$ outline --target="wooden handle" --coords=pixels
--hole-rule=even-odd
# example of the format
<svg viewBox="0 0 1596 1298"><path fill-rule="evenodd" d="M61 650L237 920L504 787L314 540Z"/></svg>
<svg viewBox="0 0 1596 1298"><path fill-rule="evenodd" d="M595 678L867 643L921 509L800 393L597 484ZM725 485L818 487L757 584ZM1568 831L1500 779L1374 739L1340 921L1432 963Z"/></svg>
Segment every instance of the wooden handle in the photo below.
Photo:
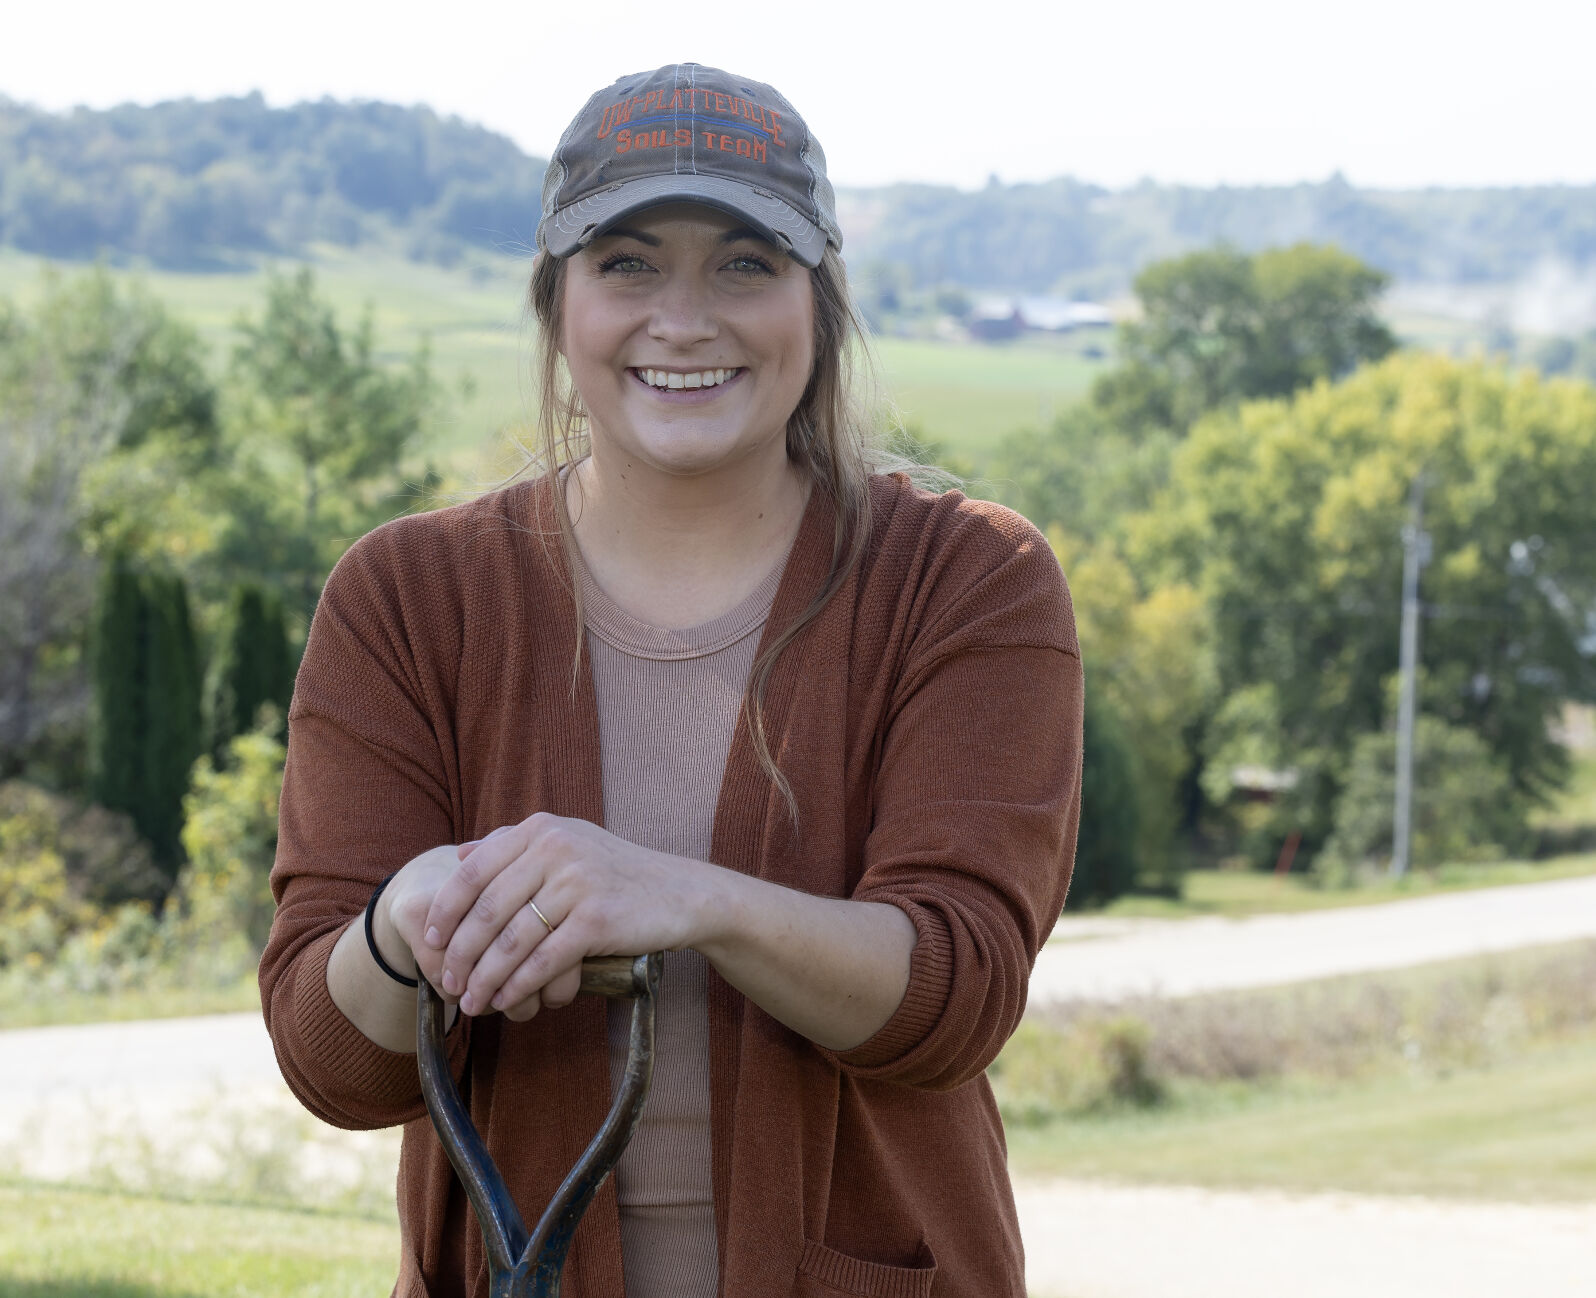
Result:
<svg viewBox="0 0 1596 1298"><path fill-rule="evenodd" d="M634 998L646 991L648 975L648 956L608 956L585 959L582 964L580 992L611 998Z"/></svg>

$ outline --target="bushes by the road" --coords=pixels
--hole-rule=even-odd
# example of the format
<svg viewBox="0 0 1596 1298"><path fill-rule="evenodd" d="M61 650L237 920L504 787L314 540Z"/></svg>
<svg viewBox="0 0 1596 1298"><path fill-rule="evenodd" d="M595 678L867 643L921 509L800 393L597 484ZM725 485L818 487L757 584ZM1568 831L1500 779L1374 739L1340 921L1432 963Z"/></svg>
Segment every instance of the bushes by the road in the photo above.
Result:
<svg viewBox="0 0 1596 1298"><path fill-rule="evenodd" d="M1415 728L1411 860L1414 866L1434 866L1446 862L1487 861L1513 855L1527 844L1529 834L1524 801L1515 797L1507 771L1476 733L1431 717L1419 717ZM1389 861L1392 845L1396 774L1396 736L1389 731L1362 736L1354 745L1346 785L1338 801L1335 826L1324 850L1314 863L1315 876L1330 884L1348 882L1360 869L1383 868Z"/></svg>
<svg viewBox="0 0 1596 1298"><path fill-rule="evenodd" d="M229 745L227 767L218 771L208 757L196 763L191 791L183 803L183 844L189 859L173 884L158 868L130 819L17 781L0 784L0 1007L57 995L92 995L178 986L199 993L232 985L253 969L273 913L267 880L275 848L277 803L285 750L276 735L277 718L267 711L259 729L237 736Z"/></svg>
<svg viewBox="0 0 1596 1298"><path fill-rule="evenodd" d="M1596 1030L1596 942L1588 942L1405 971L1351 977L1289 987L1172 1000L1142 999L1115 1005L1064 1004L1027 1018L990 1072L1005 1120L1032 1123L1119 1107L1155 1105L1193 1083L1264 1084L1295 1076L1347 1080L1400 1068L1441 1075L1513 1057L1528 1045Z"/></svg>

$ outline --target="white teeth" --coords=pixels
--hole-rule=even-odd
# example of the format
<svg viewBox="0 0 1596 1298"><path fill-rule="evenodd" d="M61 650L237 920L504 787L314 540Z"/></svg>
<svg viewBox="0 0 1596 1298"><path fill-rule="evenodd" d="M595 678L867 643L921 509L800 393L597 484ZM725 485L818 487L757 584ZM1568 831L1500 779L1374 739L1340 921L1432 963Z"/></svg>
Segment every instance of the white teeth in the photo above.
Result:
<svg viewBox="0 0 1596 1298"><path fill-rule="evenodd" d="M687 374L653 369L644 369L636 371L646 384L663 389L696 389L716 386L737 375L738 369L718 369Z"/></svg>

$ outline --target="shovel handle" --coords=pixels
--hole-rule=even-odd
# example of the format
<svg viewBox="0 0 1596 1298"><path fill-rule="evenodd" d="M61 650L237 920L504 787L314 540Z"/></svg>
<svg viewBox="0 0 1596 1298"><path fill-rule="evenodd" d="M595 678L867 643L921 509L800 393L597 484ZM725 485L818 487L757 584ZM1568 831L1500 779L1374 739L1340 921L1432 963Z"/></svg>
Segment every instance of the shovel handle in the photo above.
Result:
<svg viewBox="0 0 1596 1298"><path fill-rule="evenodd" d="M632 956L605 956L589 958L582 962L580 992L586 994L594 994L613 999L626 999L642 995L647 991L646 967Z"/></svg>
<svg viewBox="0 0 1596 1298"><path fill-rule="evenodd" d="M655 1001L662 969L662 953L636 957L618 956L593 958L582 963L581 992L633 1001L626 1072L607 1118L530 1233L471 1119L448 1069L444 1033L444 1002L424 978L418 985L417 1026L417 1060L423 1096L435 1129L478 1217L488 1261L490 1298L558 1298L563 1263L576 1227L597 1190L623 1153L639 1121L650 1085L653 1061Z"/></svg>

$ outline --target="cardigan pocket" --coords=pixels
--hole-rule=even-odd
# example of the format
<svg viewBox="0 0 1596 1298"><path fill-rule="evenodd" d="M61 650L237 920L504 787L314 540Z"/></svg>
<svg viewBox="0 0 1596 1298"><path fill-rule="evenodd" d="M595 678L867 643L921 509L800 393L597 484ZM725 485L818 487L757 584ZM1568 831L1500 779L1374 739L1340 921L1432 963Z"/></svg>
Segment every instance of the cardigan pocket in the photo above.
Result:
<svg viewBox="0 0 1596 1298"><path fill-rule="evenodd" d="M795 1298L836 1298L841 1295L851 1298L930 1298L937 1267L930 1249L922 1240L919 1250L919 1265L907 1267L873 1262L853 1257L823 1244L805 1239L796 1274Z"/></svg>

